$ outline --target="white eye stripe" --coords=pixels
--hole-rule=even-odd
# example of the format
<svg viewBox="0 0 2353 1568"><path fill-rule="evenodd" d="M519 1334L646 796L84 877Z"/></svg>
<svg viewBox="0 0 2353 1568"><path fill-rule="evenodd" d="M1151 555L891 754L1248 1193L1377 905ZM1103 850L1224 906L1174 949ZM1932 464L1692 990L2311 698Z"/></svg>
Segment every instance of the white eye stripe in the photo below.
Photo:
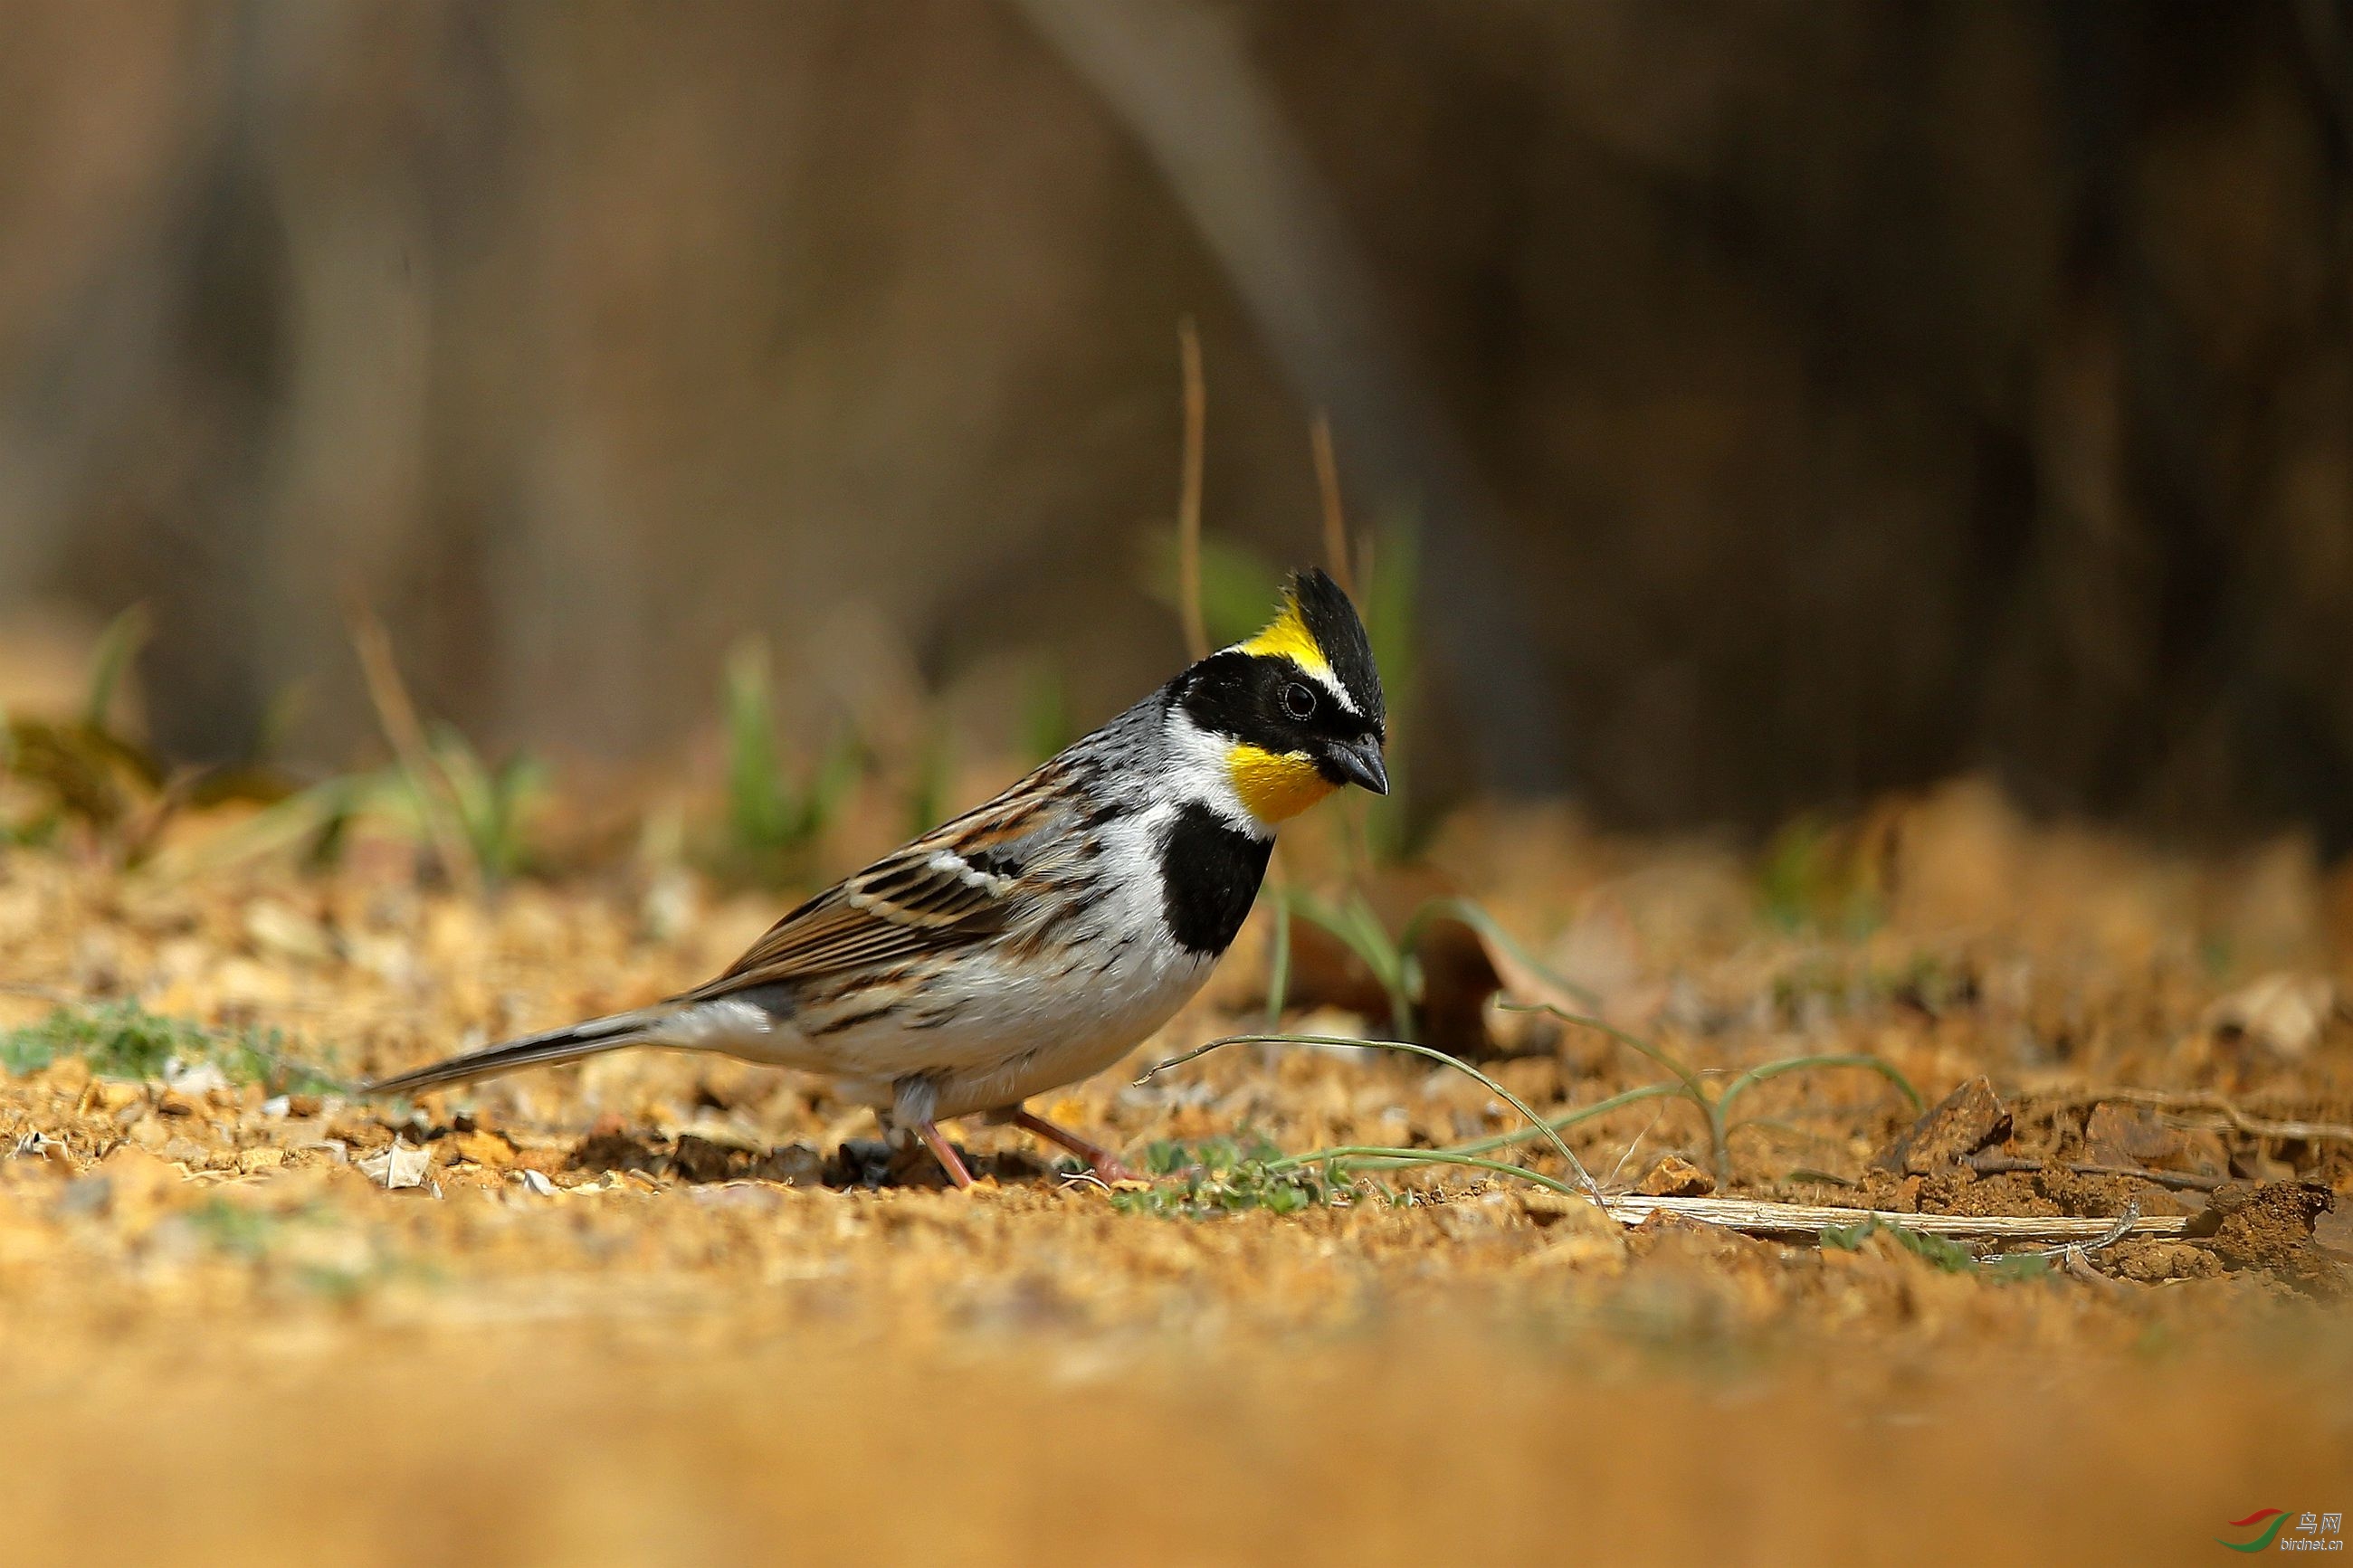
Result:
<svg viewBox="0 0 2353 1568"><path fill-rule="evenodd" d="M1288 667L1301 679L1312 682L1352 715L1362 717L1362 709L1327 667L1307 665L1286 654L1252 653L1244 644L1234 644L1220 651L1240 653L1251 658L1273 658Z"/></svg>
<svg viewBox="0 0 2353 1568"><path fill-rule="evenodd" d="M1361 716L1361 710L1347 692L1329 672L1300 668L1301 675L1326 693L1346 711L1352 714ZM1293 668L1300 668L1294 663Z"/></svg>

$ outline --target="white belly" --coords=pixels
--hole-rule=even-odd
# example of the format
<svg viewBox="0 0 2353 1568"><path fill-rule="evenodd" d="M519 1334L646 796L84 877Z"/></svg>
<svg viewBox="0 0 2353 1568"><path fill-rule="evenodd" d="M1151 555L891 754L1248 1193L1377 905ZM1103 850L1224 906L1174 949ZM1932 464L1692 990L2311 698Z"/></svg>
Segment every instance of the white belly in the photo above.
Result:
<svg viewBox="0 0 2353 1568"><path fill-rule="evenodd" d="M1182 950L1153 931L1103 960L1107 944L1082 944L1050 965L1003 966L987 948L942 965L887 1016L839 1029L806 1032L747 1000L730 997L705 1003L667 1022L659 1044L715 1051L827 1077L845 1099L888 1109L899 1080L918 1077L932 1080L940 1119L997 1109L1102 1071L1164 1025L1203 984L1215 961Z"/></svg>
<svg viewBox="0 0 2353 1568"><path fill-rule="evenodd" d="M1167 1022L1205 981L1212 963L1166 943L1139 942L1107 965L1074 964L1060 972L1008 972L979 956L953 966L926 989L925 1005L955 1011L954 1020L934 1028L893 1027L890 1021L828 1037L822 1071L836 1079L844 1095L881 1106L891 1104L894 1081L917 1073L934 1079L942 1119L1003 1107L1103 1070Z"/></svg>

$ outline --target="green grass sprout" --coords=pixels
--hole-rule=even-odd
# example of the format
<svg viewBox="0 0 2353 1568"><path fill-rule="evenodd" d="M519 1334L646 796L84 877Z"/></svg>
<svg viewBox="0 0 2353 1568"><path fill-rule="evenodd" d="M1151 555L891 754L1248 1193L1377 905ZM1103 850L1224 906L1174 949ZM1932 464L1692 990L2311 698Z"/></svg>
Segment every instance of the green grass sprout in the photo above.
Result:
<svg viewBox="0 0 2353 1568"><path fill-rule="evenodd" d="M752 853L782 846L791 838L797 825L784 783L773 714L768 648L763 640L747 639L738 644L727 658L723 687L726 737L728 826L733 845Z"/></svg>
<svg viewBox="0 0 2353 1568"><path fill-rule="evenodd" d="M1458 921L1546 985L1592 1008L1599 999L1540 962L1490 913L1467 897L1440 896L1425 900L1413 910L1398 934L1392 936L1362 892L1353 891L1338 903L1330 903L1303 889L1275 889L1272 895L1285 941L1289 918L1302 918L1329 933L1366 966L1388 1002L1390 1028L1400 1037L1412 1038L1418 1032L1416 1019L1424 996L1424 980L1417 952L1430 926L1442 918ZM1269 1013L1271 1025L1287 1003L1288 965L1269 976Z"/></svg>
<svg viewBox="0 0 2353 1568"><path fill-rule="evenodd" d="M187 1215L187 1225L215 1248L248 1263L258 1262L268 1257L272 1242L288 1223L284 1217L237 1204L216 1194Z"/></svg>
<svg viewBox="0 0 2353 1568"><path fill-rule="evenodd" d="M1440 1156L1480 1156L1544 1139L1547 1128L1556 1133L1650 1100L1681 1096L1685 1092L1679 1083L1657 1083L1634 1088L1556 1117L1544 1119L1538 1127L1506 1132L1437 1150L1407 1150L1380 1157L1376 1168L1394 1168L1427 1163Z"/></svg>
<svg viewBox="0 0 2353 1568"><path fill-rule="evenodd" d="M1021 729L1025 755L1032 764L1042 763L1067 747L1077 737L1067 685L1058 667L1042 663L1031 671L1025 686L1021 707Z"/></svg>
<svg viewBox="0 0 2353 1568"><path fill-rule="evenodd" d="M1292 906L1279 885L1271 902L1272 931L1271 934L1266 1006L1266 1027L1271 1031L1279 1030L1288 994L1292 960Z"/></svg>
<svg viewBox="0 0 2353 1568"><path fill-rule="evenodd" d="M495 882L509 879L525 869L531 856L525 833L530 809L545 786L545 771L527 756L517 756L494 772L487 767L467 739L451 725L437 726L430 743L432 757L448 784L460 826L486 879Z"/></svg>
<svg viewBox="0 0 2353 1568"><path fill-rule="evenodd" d="M111 732L111 717L123 677L151 634L151 622L143 605L133 605L115 616L102 632L93 654L90 680L85 699L81 722L88 730Z"/></svg>
<svg viewBox="0 0 2353 1568"><path fill-rule="evenodd" d="M470 902L481 902L487 888L484 869L461 821L455 785L436 759L414 699L396 659L388 632L356 590L349 595L346 615L353 647L378 725L395 757L395 770L405 784L424 837L449 886Z"/></svg>
<svg viewBox="0 0 2353 1568"><path fill-rule="evenodd" d="M142 606L134 605L117 616L99 637L80 711L74 718L55 720L0 713L0 768L34 786L47 798L47 806L26 821L0 825L0 841L32 844L52 841L69 822L83 823L104 836L142 826L118 843L124 864L138 860L151 835L179 800L166 786L164 767L146 748L114 727L111 719L125 673L148 635L149 619Z"/></svg>
<svg viewBox="0 0 2353 1568"><path fill-rule="evenodd" d="M159 1080L174 1068L211 1063L231 1082L260 1084L280 1092L343 1092L351 1088L346 1082L287 1055L277 1031L224 1030L148 1011L134 1001L62 1005L37 1023L0 1031L0 1068L16 1076L40 1069L63 1058L79 1058L100 1078Z"/></svg>
<svg viewBox="0 0 2353 1568"><path fill-rule="evenodd" d="M1156 1140L1146 1151L1145 1167L1157 1180L1148 1188L1125 1187L1113 1191L1112 1203L1120 1212L1172 1217L1204 1218L1256 1210L1285 1215L1330 1203L1335 1193L1320 1173L1281 1160L1279 1149L1265 1140L1245 1134L1238 1138L1212 1138L1195 1144Z"/></svg>
<svg viewBox="0 0 2353 1568"><path fill-rule="evenodd" d="M726 746L726 805L724 858L736 868L775 881L793 868L790 862L830 827L862 767L855 742L845 740L829 749L808 783L797 789L786 779L775 719L768 647L761 638L745 638L728 655L723 680L723 712Z"/></svg>
<svg viewBox="0 0 2353 1568"><path fill-rule="evenodd" d="M1391 937L1362 892L1353 891L1338 904L1328 903L1304 889L1291 889L1282 896L1288 913L1325 931L1356 955L1371 972L1389 1004L1389 1026L1397 1036L1410 1038L1416 1032L1415 1011L1423 992L1420 967L1413 953Z"/></svg>
<svg viewBox="0 0 2353 1568"><path fill-rule="evenodd" d="M1468 1075L1516 1111L1546 1138L1572 1173L1583 1193L1599 1205L1602 1199L1601 1190L1565 1140L1521 1098L1473 1065L1444 1052L1415 1042L1267 1032L1226 1036L1154 1065L1134 1081L1140 1086L1163 1072L1192 1061L1215 1050L1240 1043L1322 1047L1370 1047L1415 1055ZM1440 1152L1383 1151L1384 1157L1398 1155L1413 1156Z"/></svg>
<svg viewBox="0 0 2353 1568"><path fill-rule="evenodd" d="M1700 1110L1709 1139L1713 1168L1719 1183L1730 1180L1729 1134L1745 1124L1729 1120L1730 1106L1755 1085L1788 1073L1803 1070L1853 1068L1876 1072L1904 1094L1916 1112L1926 1109L1922 1097L1895 1067L1875 1057L1848 1054L1820 1054L1782 1058L1755 1067L1736 1076L1721 1093L1711 1094L1703 1078L1681 1059L1634 1035L1592 1016L1571 1013L1556 1005L1505 1001L1500 1005L1512 1011L1542 1013L1570 1026L1595 1030L1662 1067L1676 1078L1683 1094Z"/></svg>
<svg viewBox="0 0 2353 1568"><path fill-rule="evenodd" d="M1379 1145L1345 1145L1321 1149L1268 1163L1269 1172L1280 1173L1298 1168L1321 1167L1329 1172L1329 1179L1335 1187L1346 1184L1349 1172L1358 1163L1376 1169L1392 1169L1416 1165L1442 1164L1507 1175L1567 1196L1592 1198L1593 1193L1521 1165L1440 1150L1412 1150Z"/></svg>
<svg viewBox="0 0 2353 1568"><path fill-rule="evenodd" d="M1898 1246L1947 1273L1979 1274L1994 1279L2017 1280L2042 1278L2050 1273L2050 1258L2042 1253L2019 1253L1981 1259L1955 1241L1924 1233L1873 1215L1851 1225L1826 1226L1820 1232L1819 1242L1823 1250L1859 1251L1872 1235L1884 1235Z"/></svg>
<svg viewBox="0 0 2353 1568"><path fill-rule="evenodd" d="M1574 999L1588 1009L1598 1009L1601 999L1590 990L1565 977L1537 958L1478 902L1465 897L1442 895L1424 900L1409 917L1396 944L1405 952L1414 952L1427 926L1439 919L1451 919L1470 927L1482 941L1503 951L1508 958L1548 986Z"/></svg>
<svg viewBox="0 0 2353 1568"><path fill-rule="evenodd" d="M1803 814L1784 824L1762 852L1757 873L1763 914L1767 922L1786 931L1831 929L1852 939L1864 935L1883 922L1885 910L1871 877L1869 860L1851 835L1840 833L1815 814Z"/></svg>

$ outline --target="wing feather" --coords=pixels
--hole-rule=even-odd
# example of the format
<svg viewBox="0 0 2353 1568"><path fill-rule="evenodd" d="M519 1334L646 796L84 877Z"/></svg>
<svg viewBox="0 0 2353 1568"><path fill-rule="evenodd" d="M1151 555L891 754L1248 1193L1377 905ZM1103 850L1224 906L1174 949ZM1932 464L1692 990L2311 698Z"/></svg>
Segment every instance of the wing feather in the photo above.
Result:
<svg viewBox="0 0 2353 1568"><path fill-rule="evenodd" d="M987 939L1018 918L1026 900L1036 896L1026 873L1066 858L1071 818L1058 763L1050 763L997 798L895 851L785 915L723 975L685 995L698 1002L740 990L942 953Z"/></svg>

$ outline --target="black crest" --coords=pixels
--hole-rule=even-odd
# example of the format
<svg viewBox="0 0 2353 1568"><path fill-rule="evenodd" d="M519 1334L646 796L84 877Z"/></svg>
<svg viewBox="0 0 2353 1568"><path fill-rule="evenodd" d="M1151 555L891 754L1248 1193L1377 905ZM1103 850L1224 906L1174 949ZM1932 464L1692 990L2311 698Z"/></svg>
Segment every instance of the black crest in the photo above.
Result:
<svg viewBox="0 0 2353 1568"><path fill-rule="evenodd" d="M1300 618L1326 659L1340 684L1377 731L1386 726L1383 692L1368 637L1353 604L1336 583L1320 567L1312 567L1294 573L1287 584L1286 595L1296 606Z"/></svg>

